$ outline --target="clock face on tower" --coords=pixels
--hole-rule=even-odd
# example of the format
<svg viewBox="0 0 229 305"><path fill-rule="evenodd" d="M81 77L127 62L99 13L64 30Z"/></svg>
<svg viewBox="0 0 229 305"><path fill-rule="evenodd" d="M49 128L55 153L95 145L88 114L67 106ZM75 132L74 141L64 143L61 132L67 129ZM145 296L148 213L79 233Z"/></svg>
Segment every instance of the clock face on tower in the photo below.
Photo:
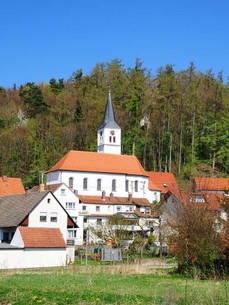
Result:
<svg viewBox="0 0 229 305"><path fill-rule="evenodd" d="M111 130L110 133L111 135L115 135L115 131L113 130Z"/></svg>

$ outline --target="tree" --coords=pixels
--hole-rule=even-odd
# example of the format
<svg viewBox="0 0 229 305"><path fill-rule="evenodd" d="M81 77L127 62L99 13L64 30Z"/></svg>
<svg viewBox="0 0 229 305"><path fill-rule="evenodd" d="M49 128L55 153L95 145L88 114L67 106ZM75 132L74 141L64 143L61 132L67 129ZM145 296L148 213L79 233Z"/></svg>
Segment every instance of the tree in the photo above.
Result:
<svg viewBox="0 0 229 305"><path fill-rule="evenodd" d="M128 231L127 226L129 225L129 221L128 220L123 218L116 215L110 217L107 223L100 224L96 226L90 226L90 233L95 237L101 240L105 243L109 241L114 245L118 247L122 247L123 245L123 241L130 238L131 233L132 232Z"/></svg>
<svg viewBox="0 0 229 305"><path fill-rule="evenodd" d="M58 95L64 88L64 81L63 79L59 79L58 82L57 82L55 78L52 78L49 82L50 87L52 92L55 94L53 95Z"/></svg>
<svg viewBox="0 0 229 305"><path fill-rule="evenodd" d="M213 213L205 207L202 207L197 204L184 202L184 204L177 204L173 213L173 217L167 217L167 224L170 229L170 233L168 237L170 244L172 244L172 253L177 257L179 266L179 271L188 273L194 275L193 272L199 273L203 277L214 273L214 261L221 257L220 241L219 234L215 227L215 218Z"/></svg>
<svg viewBox="0 0 229 305"><path fill-rule="evenodd" d="M45 114L48 112L49 108L48 104L45 101L41 90L39 86L35 85L35 83L30 83L30 82L25 85L26 86L21 86L19 92L19 94L23 101L27 107L27 113L29 117L34 117L38 114Z"/></svg>

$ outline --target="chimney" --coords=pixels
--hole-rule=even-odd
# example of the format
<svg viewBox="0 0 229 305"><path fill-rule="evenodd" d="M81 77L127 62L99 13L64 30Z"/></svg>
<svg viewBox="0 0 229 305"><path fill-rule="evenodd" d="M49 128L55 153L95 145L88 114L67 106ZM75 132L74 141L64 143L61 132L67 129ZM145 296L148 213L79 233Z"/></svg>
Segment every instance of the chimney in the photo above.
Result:
<svg viewBox="0 0 229 305"><path fill-rule="evenodd" d="M104 200L105 200L105 191L103 189L102 194L102 195L101 199Z"/></svg>
<svg viewBox="0 0 229 305"><path fill-rule="evenodd" d="M2 178L3 182L7 182L8 181L7 176L2 176Z"/></svg>
<svg viewBox="0 0 229 305"><path fill-rule="evenodd" d="M45 190L45 185L44 184L40 184L39 187L39 192L44 192Z"/></svg>
<svg viewBox="0 0 229 305"><path fill-rule="evenodd" d="M128 201L131 202L132 202L132 193L129 193L128 196Z"/></svg>
<svg viewBox="0 0 229 305"><path fill-rule="evenodd" d="M113 193L111 191L110 195L110 199L112 202L113 197Z"/></svg>

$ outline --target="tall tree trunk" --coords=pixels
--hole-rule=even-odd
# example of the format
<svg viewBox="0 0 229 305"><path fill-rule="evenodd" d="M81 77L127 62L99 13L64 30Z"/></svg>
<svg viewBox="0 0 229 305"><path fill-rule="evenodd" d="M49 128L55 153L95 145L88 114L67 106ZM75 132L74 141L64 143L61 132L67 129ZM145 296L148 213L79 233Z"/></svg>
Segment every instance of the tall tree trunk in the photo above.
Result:
<svg viewBox="0 0 229 305"><path fill-rule="evenodd" d="M172 133L170 133L170 141L169 156L169 172L171 172L172 168L172 140L173 136L172 138Z"/></svg>
<svg viewBox="0 0 229 305"><path fill-rule="evenodd" d="M191 161L192 165L194 163L195 153L195 111L193 114L192 129L192 142L191 157Z"/></svg>
<svg viewBox="0 0 229 305"><path fill-rule="evenodd" d="M180 132L179 147L179 155L178 168L178 172L179 174L181 170L182 154L182 138L183 134L182 123L182 118L181 116L180 123Z"/></svg>

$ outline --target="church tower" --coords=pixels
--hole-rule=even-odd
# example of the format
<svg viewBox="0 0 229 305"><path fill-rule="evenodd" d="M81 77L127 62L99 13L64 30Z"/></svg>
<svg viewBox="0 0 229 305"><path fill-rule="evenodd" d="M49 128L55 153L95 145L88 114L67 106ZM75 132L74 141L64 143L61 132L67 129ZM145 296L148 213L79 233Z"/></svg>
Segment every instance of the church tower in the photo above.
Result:
<svg viewBox="0 0 229 305"><path fill-rule="evenodd" d="M121 129L117 123L116 121L112 103L110 90L107 101L107 102L103 119L97 130L97 152L103 153L116 154L121 154Z"/></svg>

